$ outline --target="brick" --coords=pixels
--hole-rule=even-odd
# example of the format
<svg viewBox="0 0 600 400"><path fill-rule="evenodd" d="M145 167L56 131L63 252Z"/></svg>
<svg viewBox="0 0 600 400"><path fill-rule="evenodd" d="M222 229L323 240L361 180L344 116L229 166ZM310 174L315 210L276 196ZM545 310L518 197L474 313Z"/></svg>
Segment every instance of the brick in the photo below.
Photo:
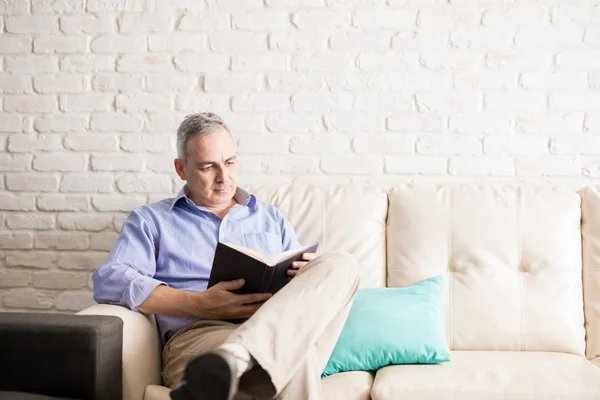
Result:
<svg viewBox="0 0 600 400"><path fill-rule="evenodd" d="M515 174L515 164L512 157L492 156L456 156L450 158L448 170L451 175L464 176L511 176Z"/></svg>
<svg viewBox="0 0 600 400"><path fill-rule="evenodd" d="M92 80L92 85L95 91L104 92L131 92L142 91L144 79L144 74L120 73L102 73L94 76Z"/></svg>
<svg viewBox="0 0 600 400"><path fill-rule="evenodd" d="M600 50L573 50L571 51L567 51L561 52L556 55L556 65L561 68L585 69L600 68Z"/></svg>
<svg viewBox="0 0 600 400"><path fill-rule="evenodd" d="M600 155L600 136L595 134L583 134L580 139L581 145L580 147L575 147L570 154L577 155L581 154L597 156ZM576 139L571 138L571 142L577 142ZM559 137L566 143L565 137Z"/></svg>
<svg viewBox="0 0 600 400"><path fill-rule="evenodd" d="M24 75L26 74L33 75L41 73L49 73L58 71L58 59L52 56L32 55L25 56L13 56L4 58L4 71L10 73Z"/></svg>
<svg viewBox="0 0 600 400"><path fill-rule="evenodd" d="M33 237L31 233L25 232L0 232L0 249L28 249L32 248L33 244Z"/></svg>
<svg viewBox="0 0 600 400"><path fill-rule="evenodd" d="M522 73L519 80L521 86L525 89L583 89L587 88L587 76L585 72L571 72L549 71L531 71Z"/></svg>
<svg viewBox="0 0 600 400"><path fill-rule="evenodd" d="M163 173L173 173L174 171L173 161L174 159L173 155L169 154L161 154L157 155L147 155L147 164L146 169L149 171Z"/></svg>
<svg viewBox="0 0 600 400"><path fill-rule="evenodd" d="M116 180L116 185L119 191L123 193L170 193L172 189L171 181L168 176L156 175L145 176L139 174L135 176L131 175L125 176Z"/></svg>
<svg viewBox="0 0 600 400"><path fill-rule="evenodd" d="M351 153L352 149L351 148L350 138L338 135L332 135L324 134L326 135L296 137L291 140L290 150L292 153L303 154L336 154Z"/></svg>
<svg viewBox="0 0 600 400"><path fill-rule="evenodd" d="M476 27L456 30L450 34L449 41L452 46L458 48L486 48L500 48L509 47L512 45L516 30L515 28L507 27Z"/></svg>
<svg viewBox="0 0 600 400"><path fill-rule="evenodd" d="M94 171L141 171L144 166L144 158L140 156L136 156L128 154L104 154L102 155L92 155L91 162L91 169Z"/></svg>
<svg viewBox="0 0 600 400"><path fill-rule="evenodd" d="M385 130L385 118L383 114L379 113L367 113L363 112L359 113L337 112L326 113L325 120L325 124L328 132L340 132L347 133L352 135L376 132L380 132Z"/></svg>
<svg viewBox="0 0 600 400"><path fill-rule="evenodd" d="M24 94L33 92L32 85L32 81L31 77L15 76L0 76L0 93L17 94Z"/></svg>
<svg viewBox="0 0 600 400"><path fill-rule="evenodd" d="M86 287L89 276L88 273L57 271L42 271L38 272L34 272L32 281L34 288L49 289L74 289Z"/></svg>
<svg viewBox="0 0 600 400"><path fill-rule="evenodd" d="M31 274L29 271L9 270L0 270L0 287L6 288L17 287L28 287L31 280Z"/></svg>
<svg viewBox="0 0 600 400"><path fill-rule="evenodd" d="M127 218L129 213L132 210L126 210L126 213L118 214L117 213L114 217L114 221L115 227L117 230L117 232L120 232ZM161 201L164 197L161 196Z"/></svg>
<svg viewBox="0 0 600 400"><path fill-rule="evenodd" d="M90 270L92 271L103 265L107 255L106 252L92 251L87 251L83 252L79 251L74 251L72 252L59 252L58 259L58 264L61 269L70 270Z"/></svg>
<svg viewBox="0 0 600 400"><path fill-rule="evenodd" d="M452 92L429 92L417 93L416 98L416 102L417 108L421 113L446 111L453 112L479 112L481 109L482 99L480 94L476 92L460 91L454 91Z"/></svg>
<svg viewBox="0 0 600 400"><path fill-rule="evenodd" d="M17 197L13 194L0 192L0 210L5 211L26 211L35 210L35 197L32 195L25 195L19 194Z"/></svg>
<svg viewBox="0 0 600 400"><path fill-rule="evenodd" d="M53 215L43 214L36 214L28 213L26 214L11 214L7 215L6 222L6 226L10 229L14 230L25 229L44 230L55 229L55 218Z"/></svg>
<svg viewBox="0 0 600 400"><path fill-rule="evenodd" d="M324 80L326 89L333 92L347 91L354 92L364 92L405 90L407 85L406 73L400 72L392 72L382 71L374 72L370 71L366 72L353 72L352 71L337 73L329 73L315 76L316 83ZM316 79L320 79L320 81L316 81Z"/></svg>
<svg viewBox="0 0 600 400"><path fill-rule="evenodd" d="M280 92L284 93L308 91L317 91L323 88L324 84L322 75L310 73L288 72L274 72L267 75L267 87L270 92Z"/></svg>
<svg viewBox="0 0 600 400"><path fill-rule="evenodd" d="M424 68L432 70L455 70L467 71L470 69L477 69L483 65L484 56L481 52L467 49L450 49L452 50L430 51L422 51L420 58L420 63Z"/></svg>
<svg viewBox="0 0 600 400"><path fill-rule="evenodd" d="M158 133L169 133L176 132L178 126L180 122L184 119L184 115L179 115L167 114L162 112L154 114L152 113L147 113L147 119L144 124L144 131Z"/></svg>
<svg viewBox="0 0 600 400"><path fill-rule="evenodd" d="M585 2L581 4L567 5L560 5L552 7L552 23L558 25L572 24L581 26L587 24L595 22L600 22L600 7L592 4L585 4Z"/></svg>
<svg viewBox="0 0 600 400"><path fill-rule="evenodd" d="M262 10L258 11L249 11L242 13L234 13L232 16L232 25L233 29L240 30L260 31L269 30L285 30L289 29L291 24L289 15L287 11L275 10Z"/></svg>
<svg viewBox="0 0 600 400"><path fill-rule="evenodd" d="M391 33L386 34L381 32L366 32L356 29L333 32L330 38L329 44L331 49L336 52L349 51L385 51L389 49L391 45Z"/></svg>
<svg viewBox="0 0 600 400"><path fill-rule="evenodd" d="M349 10L341 7L340 8L320 9L316 9L298 10L292 14L292 22L295 27L301 29L313 30L314 29L326 29L345 28L350 26L351 22L351 14Z"/></svg>
<svg viewBox="0 0 600 400"><path fill-rule="evenodd" d="M188 10L192 11L204 10L206 6L205 2L201 2L196 0L157 0L152 2L152 6L147 5L148 10L152 11L156 10L157 11L188 11Z"/></svg>
<svg viewBox="0 0 600 400"><path fill-rule="evenodd" d="M81 135L67 135L64 139L64 147L71 150L78 151L116 151L118 148L118 138L115 136L102 134L98 135L90 134L83 134Z"/></svg>
<svg viewBox="0 0 600 400"><path fill-rule="evenodd" d="M554 155L577 155L582 154L582 150L591 148L588 145L597 145L597 143L593 143L593 141L587 142L585 148L584 145L583 135L563 135L551 138L550 145L550 153Z"/></svg>
<svg viewBox="0 0 600 400"><path fill-rule="evenodd" d="M30 153L33 151L58 151L63 150L61 135L53 134L42 134L38 135L11 135L9 139L8 150L12 152L17 152Z"/></svg>
<svg viewBox="0 0 600 400"><path fill-rule="evenodd" d="M18 171L29 170L30 168L32 156L29 154L18 154L0 153L0 171Z"/></svg>
<svg viewBox="0 0 600 400"><path fill-rule="evenodd" d="M371 111L375 112L388 111L390 112L395 111L409 111L413 109L413 98L405 92L388 92L386 93L357 93L355 96L353 108L360 111Z"/></svg>
<svg viewBox="0 0 600 400"><path fill-rule="evenodd" d="M105 214L96 215L90 214L91 215L68 214L63 213L58 216L58 224L61 229L68 230L89 231L93 231L95 232L104 230L112 226L112 216Z"/></svg>
<svg viewBox="0 0 600 400"><path fill-rule="evenodd" d="M226 30L230 28L229 14L222 11L207 11L200 13L189 12L184 14L178 24L177 30L184 31L203 31Z"/></svg>
<svg viewBox="0 0 600 400"><path fill-rule="evenodd" d="M262 75L260 74L243 72L239 72L235 73L224 73L218 74L214 73L210 73L205 76L204 89L208 92L234 92L259 91L262 86Z"/></svg>
<svg viewBox="0 0 600 400"><path fill-rule="evenodd" d="M31 0L32 13L53 14L66 13L70 13L83 12L85 8L84 0Z"/></svg>
<svg viewBox="0 0 600 400"><path fill-rule="evenodd" d="M95 15L85 14L83 15L65 15L60 17L59 23L61 31L67 34L102 34L113 33L116 29L116 23L114 15Z"/></svg>
<svg viewBox="0 0 600 400"><path fill-rule="evenodd" d="M446 175L448 159L446 157L436 156L423 156L405 155L407 156L387 157L385 159L385 173L390 174L421 175Z"/></svg>
<svg viewBox="0 0 600 400"><path fill-rule="evenodd" d="M268 116L266 123L266 127L271 132L278 133L312 133L326 131L321 116L316 114L279 113Z"/></svg>
<svg viewBox="0 0 600 400"><path fill-rule="evenodd" d="M120 148L125 151L129 152L158 153L175 150L172 145L170 136L156 135L126 135L121 138Z"/></svg>
<svg viewBox="0 0 600 400"><path fill-rule="evenodd" d="M231 106L233 111L264 111L268 112L287 111L290 106L290 100L288 95L272 93L257 93L255 94L233 96Z"/></svg>
<svg viewBox="0 0 600 400"><path fill-rule="evenodd" d="M510 5L508 6L499 6L487 9L483 12L482 21L482 25L493 26L534 26L541 25L549 20L549 13L546 6L538 5Z"/></svg>
<svg viewBox="0 0 600 400"><path fill-rule="evenodd" d="M264 7L263 0L207 0L207 4L210 9L216 9L230 11L238 11L242 9L254 9L259 8L259 9Z"/></svg>
<svg viewBox="0 0 600 400"><path fill-rule="evenodd" d="M262 172L263 168L261 165L261 156L257 155L249 154L239 154L237 159L239 165L243 165L243 170L245 174L252 173L258 173ZM174 187L181 188L181 181L174 181Z"/></svg>
<svg viewBox="0 0 600 400"><path fill-rule="evenodd" d="M0 39L0 54L14 54L29 53L31 52L32 40L31 38L19 36L2 36Z"/></svg>
<svg viewBox="0 0 600 400"><path fill-rule="evenodd" d="M4 297L4 306L8 308L31 309L47 310L53 307L54 301L55 293L51 291L42 291L30 288L11 289Z"/></svg>
<svg viewBox="0 0 600 400"><path fill-rule="evenodd" d="M291 174L314 173L318 173L318 158L313 156L297 155L268 155L263 157L260 163L263 171L270 174L287 173ZM246 173L255 172L260 172L260 170L254 169L246 169ZM258 159L257 155L255 159Z"/></svg>
<svg viewBox="0 0 600 400"><path fill-rule="evenodd" d="M548 52L535 50L508 50L506 51L491 51L487 53L486 65L491 68L541 68L550 66L552 61L552 54Z"/></svg>
<svg viewBox="0 0 600 400"><path fill-rule="evenodd" d="M521 135L499 136L492 136L484 138L484 153L492 155L525 155L548 154L549 150L549 141L548 137L537 135Z"/></svg>
<svg viewBox="0 0 600 400"><path fill-rule="evenodd" d="M153 52L168 52L173 51L178 52L189 51L194 52L208 49L206 36L197 33L177 32L164 34L157 34L149 36L149 50Z"/></svg>
<svg viewBox="0 0 600 400"><path fill-rule="evenodd" d="M92 40L90 44L90 50L95 53L136 53L145 52L147 48L146 37L142 35L103 35Z"/></svg>
<svg viewBox="0 0 600 400"><path fill-rule="evenodd" d="M144 120L143 115L119 114L93 114L91 117L91 129L100 132L138 132L142 129Z"/></svg>
<svg viewBox="0 0 600 400"><path fill-rule="evenodd" d="M34 113L40 113L53 112L57 110L57 100L55 96L47 95L11 95L7 96L4 96L4 107L5 111L11 112Z"/></svg>
<svg viewBox="0 0 600 400"><path fill-rule="evenodd" d="M513 91L515 92L490 92L486 94L484 99L485 109L494 112L498 111L503 112L543 112L546 108L546 99L543 94L523 92Z"/></svg>
<svg viewBox="0 0 600 400"><path fill-rule="evenodd" d="M392 38L392 47L395 51L412 50L431 49L436 48L440 51L447 46L448 38L448 33L446 30L432 29L412 29L402 29Z"/></svg>
<svg viewBox="0 0 600 400"><path fill-rule="evenodd" d="M320 112L324 110L331 111L344 111L351 110L354 102L354 95L347 93L321 93L315 92L313 93L303 93L297 94L292 97L292 107L295 112ZM287 102L282 105L287 106Z"/></svg>
<svg viewBox="0 0 600 400"><path fill-rule="evenodd" d="M89 247L89 236L87 233L65 232L37 232L35 240L35 248L38 249L67 250L87 250ZM59 251L58 261L61 266L61 258L65 253Z"/></svg>
<svg viewBox="0 0 600 400"><path fill-rule="evenodd" d="M267 35L263 33L247 32L236 32L212 32L209 36L210 49L214 51L225 52L252 51L267 50Z"/></svg>
<svg viewBox="0 0 600 400"><path fill-rule="evenodd" d="M271 134L267 135L264 134L260 135L251 134L249 135L243 135L238 137L236 147L239 152L245 154L280 154L288 152L289 144L289 140L286 136L275 134L276 135ZM242 170L245 166L241 166Z"/></svg>
<svg viewBox="0 0 600 400"><path fill-rule="evenodd" d="M583 29L574 27L540 27L527 26L523 27L520 27L515 37L515 44L519 46L538 46L550 43L554 46L574 46L582 43L584 34Z"/></svg>
<svg viewBox="0 0 600 400"><path fill-rule="evenodd" d="M139 1L121 0L87 0L87 12L108 12L131 11L143 11L144 2Z"/></svg>
<svg viewBox="0 0 600 400"><path fill-rule="evenodd" d="M600 44L600 27L598 26L589 26L585 31L584 42L589 44L596 45Z"/></svg>
<svg viewBox="0 0 600 400"><path fill-rule="evenodd" d="M5 28L7 32L20 34L27 33L38 34L53 33L58 31L58 20L55 16L37 15L27 15L25 16L10 16L5 19Z"/></svg>
<svg viewBox="0 0 600 400"><path fill-rule="evenodd" d="M327 47L328 39L328 35L322 32L311 30L300 30L296 31L293 30L285 32L274 32L269 35L269 49L283 52L306 51L321 51ZM308 62L316 57L328 57L333 60L338 60L348 58L341 54L323 53L323 55L303 54L299 54L296 58Z"/></svg>
<svg viewBox="0 0 600 400"><path fill-rule="evenodd" d="M41 251L28 250L26 251L7 251L6 256L6 264L10 267L21 267L47 269L56 265L57 255L55 252Z"/></svg>
<svg viewBox="0 0 600 400"><path fill-rule="evenodd" d="M524 156L516 157L516 172L517 176L529 176L533 177L548 176L575 176L581 174L582 167L581 160L577 157L546 155L528 155Z"/></svg>
<svg viewBox="0 0 600 400"><path fill-rule="evenodd" d="M64 112L105 112L113 109L114 95L104 94L92 94L87 93L83 94L63 95L59 95L60 109Z"/></svg>
<svg viewBox="0 0 600 400"><path fill-rule="evenodd" d="M12 191L18 192L25 191L53 192L57 191L59 181L58 176L33 174L15 173L13 174L6 174L6 188Z"/></svg>
<svg viewBox="0 0 600 400"><path fill-rule="evenodd" d="M116 211L129 212L133 209L147 203L145 197L139 196L123 195L115 196L93 196L92 203L95 209L102 212Z"/></svg>
<svg viewBox="0 0 600 400"><path fill-rule="evenodd" d="M65 175L62 180L60 187L60 192L71 192L75 193L77 192L108 193L113 191L113 178L110 176L86 175Z"/></svg>
<svg viewBox="0 0 600 400"><path fill-rule="evenodd" d="M85 76L74 74L60 74L56 75L39 75L33 78L33 85L36 91L36 92L44 94L59 93L79 93L85 91L87 88L87 80Z"/></svg>
<svg viewBox="0 0 600 400"><path fill-rule="evenodd" d="M419 11L417 22L418 26L422 28L433 29L449 29L463 27L472 27L480 24L481 16L481 11L469 5L452 5L448 6L436 6L429 8L424 8Z"/></svg>
<svg viewBox="0 0 600 400"><path fill-rule="evenodd" d="M116 96L116 107L117 111L127 112L152 111L159 111L171 108L171 96L167 94L143 93L139 93L135 94L120 94Z"/></svg>
<svg viewBox="0 0 600 400"><path fill-rule="evenodd" d="M318 7L324 5L324 0L266 0L266 5L269 7Z"/></svg>
<svg viewBox="0 0 600 400"><path fill-rule="evenodd" d="M228 95L220 94L190 93L176 95L175 107L177 111L184 112L197 112L200 110L212 110L215 112L219 113L223 110L228 110L230 100ZM162 111L161 109L156 111Z"/></svg>
<svg viewBox="0 0 600 400"><path fill-rule="evenodd" d="M439 115L424 114L408 113L397 113L394 115L387 117L387 130L408 133L419 133L423 132L432 133L439 133L445 131L446 123L446 118Z"/></svg>
<svg viewBox="0 0 600 400"><path fill-rule="evenodd" d="M587 114L585 118L584 127L585 125L585 131L588 132L600 132L600 114Z"/></svg>
<svg viewBox="0 0 600 400"><path fill-rule="evenodd" d="M231 131L236 135L239 133L257 133L266 132L265 127L265 117L262 115L254 113L234 113L224 112L219 114L226 122Z"/></svg>
<svg viewBox="0 0 600 400"><path fill-rule="evenodd" d="M551 110L579 112L583 111L587 111L591 112L598 111L600 102L600 93L589 93L584 92L576 94L555 94L550 96L549 101L549 107Z"/></svg>
<svg viewBox="0 0 600 400"><path fill-rule="evenodd" d="M474 155L481 154L482 150L482 145L480 139L476 137L466 136L432 135L421 137L416 141L416 151L420 154L443 155Z"/></svg>
<svg viewBox="0 0 600 400"><path fill-rule="evenodd" d="M69 56L61 57L60 64L60 70L67 72L71 72L86 73L91 72L114 71L116 62L116 55L76 55L74 56Z"/></svg>
<svg viewBox="0 0 600 400"><path fill-rule="evenodd" d="M86 169L87 165L87 156L82 154L69 154L67 153L59 154L53 153L55 154L41 154L35 155L33 162L33 169L37 171L81 171Z"/></svg>
<svg viewBox="0 0 600 400"><path fill-rule="evenodd" d="M171 16L169 13L161 12L146 12L142 13L128 13L121 16L118 18L119 33L142 33L165 32L172 30L173 21Z"/></svg>
<svg viewBox="0 0 600 400"><path fill-rule="evenodd" d="M86 211L90 209L88 196L80 195L42 195L38 196L37 205L38 209L45 211Z"/></svg>
<svg viewBox="0 0 600 400"><path fill-rule="evenodd" d="M97 250L110 251L115 242L118 237L118 233L112 232L102 232L104 233L91 234L91 244L90 248L93 250Z"/></svg>
<svg viewBox="0 0 600 400"><path fill-rule="evenodd" d="M411 154L414 152L415 144L415 138L407 135L387 134L378 134L353 137L352 148L355 153L372 154Z"/></svg>
<svg viewBox="0 0 600 400"><path fill-rule="evenodd" d="M50 35L36 37L33 44L34 52L39 53L84 53L87 49L87 38L83 36Z"/></svg>
<svg viewBox="0 0 600 400"><path fill-rule="evenodd" d="M1 2L0 3L0 12L2 15L27 14L28 10L28 0L6 0Z"/></svg>
<svg viewBox="0 0 600 400"><path fill-rule="evenodd" d="M382 71L407 70L416 69L419 64L419 53L412 51L406 51L408 52L380 53L361 54L358 58L358 67L364 71Z"/></svg>
<svg viewBox="0 0 600 400"><path fill-rule="evenodd" d="M454 114L449 117L449 128L450 132L462 134L474 134L478 135L497 134L506 134L514 132L514 126L512 118L508 115L487 114Z"/></svg>
<svg viewBox="0 0 600 400"><path fill-rule="evenodd" d="M594 158L588 159L586 157L585 162L582 163L582 170L581 172L583 176L592 178L596 178L600 176L600 164L596 161L598 161L597 157L592 157Z"/></svg>
<svg viewBox="0 0 600 400"><path fill-rule="evenodd" d="M320 163L320 169L326 173L347 174L351 175L360 174L379 174L383 172L383 161L380 157L372 156L356 155L358 156L335 156L322 159Z"/></svg>
<svg viewBox="0 0 600 400"><path fill-rule="evenodd" d="M548 114L544 115L516 116L516 126L517 132L527 133L550 134L558 134L582 132L583 126L583 115L579 114Z"/></svg>
<svg viewBox="0 0 600 400"><path fill-rule="evenodd" d="M187 54L182 54L175 56L174 61L175 68L179 71L192 73L209 72L221 72L229 67L230 62L229 55L223 54L205 53L199 52L201 53Z"/></svg>
<svg viewBox="0 0 600 400"><path fill-rule="evenodd" d="M417 11L413 9L408 9L383 7L379 8L367 7L363 7L354 11L352 22L355 27L363 29L374 29L389 28L394 29L410 27L415 25L417 17Z"/></svg>
<svg viewBox="0 0 600 400"><path fill-rule="evenodd" d="M198 87L198 79L195 75L171 74L166 74L148 74L146 77L146 84L148 92L187 92L192 91Z"/></svg>
<svg viewBox="0 0 600 400"><path fill-rule="evenodd" d="M90 290L83 292L65 292L60 294L56 299L56 306L55 306L57 310L75 311L80 311L93 305L97 304L93 298L93 294Z"/></svg>
<svg viewBox="0 0 600 400"><path fill-rule="evenodd" d="M18 115L0 114L0 132L5 132L12 133L25 131L27 130L26 125L26 120L19 116Z"/></svg>
<svg viewBox="0 0 600 400"><path fill-rule="evenodd" d="M266 53L250 53L246 54L236 54L232 56L232 70L235 71L285 71L288 67L290 60L288 54Z"/></svg>

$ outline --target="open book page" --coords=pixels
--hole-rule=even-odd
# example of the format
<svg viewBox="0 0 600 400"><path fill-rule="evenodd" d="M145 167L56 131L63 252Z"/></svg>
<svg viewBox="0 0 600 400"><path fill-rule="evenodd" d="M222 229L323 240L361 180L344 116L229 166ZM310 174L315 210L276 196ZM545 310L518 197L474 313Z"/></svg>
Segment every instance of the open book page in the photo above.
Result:
<svg viewBox="0 0 600 400"><path fill-rule="evenodd" d="M229 243L223 243L226 245L257 260L262 262L269 266L273 266L290 256L296 254L300 254L304 252L313 245L306 246L299 248L286 251L279 254L272 259L271 260L267 259L264 255L257 251L237 244Z"/></svg>

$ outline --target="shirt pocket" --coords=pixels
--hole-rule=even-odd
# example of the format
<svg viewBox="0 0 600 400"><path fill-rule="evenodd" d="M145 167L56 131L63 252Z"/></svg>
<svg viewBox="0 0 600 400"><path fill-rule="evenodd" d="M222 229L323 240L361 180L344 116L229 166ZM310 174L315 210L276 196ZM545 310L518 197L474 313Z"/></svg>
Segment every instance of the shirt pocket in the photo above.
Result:
<svg viewBox="0 0 600 400"><path fill-rule="evenodd" d="M246 247L257 251L270 259L282 252L282 241L280 235L272 232L254 232L252 233L246 233L242 235L243 245Z"/></svg>

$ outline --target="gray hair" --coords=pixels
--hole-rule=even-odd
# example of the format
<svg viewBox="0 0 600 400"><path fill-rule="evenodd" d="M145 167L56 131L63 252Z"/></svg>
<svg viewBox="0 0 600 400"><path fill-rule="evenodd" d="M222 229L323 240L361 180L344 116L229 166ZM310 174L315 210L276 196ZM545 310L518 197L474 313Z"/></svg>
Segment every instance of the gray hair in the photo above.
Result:
<svg viewBox="0 0 600 400"><path fill-rule="evenodd" d="M177 152L178 158L182 159L185 162L187 154L187 145L190 139L214 133L216 128L221 127L225 129L230 135L233 138L229 129L222 118L213 113L207 112L201 112L203 113L191 114L186 116L177 129Z"/></svg>

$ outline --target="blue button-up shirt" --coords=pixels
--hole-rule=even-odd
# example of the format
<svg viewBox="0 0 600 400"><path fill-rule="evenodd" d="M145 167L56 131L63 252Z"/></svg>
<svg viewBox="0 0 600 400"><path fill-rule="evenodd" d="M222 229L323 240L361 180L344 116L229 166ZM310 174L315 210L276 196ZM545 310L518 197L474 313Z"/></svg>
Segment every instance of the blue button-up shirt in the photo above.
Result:
<svg viewBox="0 0 600 400"><path fill-rule="evenodd" d="M177 289L196 292L206 291L217 242L230 242L254 249L269 257L274 256L281 252L300 247L294 229L280 211L273 205L257 200L255 196L239 188L234 196L238 203L230 209L223 219L205 208L197 206L187 197L187 185L177 196L137 208L130 213L104 264L93 273L94 297L96 302L123 305L135 311L158 285L164 284ZM197 318L162 314L156 315L163 345L172 334Z"/></svg>

